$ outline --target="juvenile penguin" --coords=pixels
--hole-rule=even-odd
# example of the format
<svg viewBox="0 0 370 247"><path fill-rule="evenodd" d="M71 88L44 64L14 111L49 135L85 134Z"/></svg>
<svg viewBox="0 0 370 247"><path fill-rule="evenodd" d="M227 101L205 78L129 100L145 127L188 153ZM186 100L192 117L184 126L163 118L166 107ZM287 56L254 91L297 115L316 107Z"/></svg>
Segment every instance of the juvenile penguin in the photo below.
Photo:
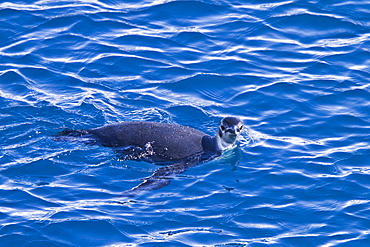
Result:
<svg viewBox="0 0 370 247"><path fill-rule="evenodd" d="M104 146L111 147L133 147L136 151L139 150L146 154L147 158L157 161L173 161L182 160L194 156L198 156L204 153L216 153L220 154L222 151L231 147L235 144L242 130L243 126L242 122L239 118L233 117L226 117L221 120L216 136L212 137L198 130L185 126L174 124L151 122L124 122L86 130L73 130L67 129L58 134L58 136L91 137L90 142L98 143Z"/></svg>
<svg viewBox="0 0 370 247"><path fill-rule="evenodd" d="M155 162L169 161L171 165L159 167L151 176L144 179L144 181L137 186L124 192L121 196L130 197L137 195L139 192L155 190L169 184L171 178L202 162L209 160L218 156L225 150L234 147L243 129L243 123L239 118L233 117L226 117L222 119L215 136L213 137L195 129L188 127L174 124L151 122L126 122L108 125L97 128L85 130L74 130L66 129L58 134L57 137L82 137L90 143L97 143L104 146L116 148L123 147L130 147L128 157L137 160L143 159Z"/></svg>

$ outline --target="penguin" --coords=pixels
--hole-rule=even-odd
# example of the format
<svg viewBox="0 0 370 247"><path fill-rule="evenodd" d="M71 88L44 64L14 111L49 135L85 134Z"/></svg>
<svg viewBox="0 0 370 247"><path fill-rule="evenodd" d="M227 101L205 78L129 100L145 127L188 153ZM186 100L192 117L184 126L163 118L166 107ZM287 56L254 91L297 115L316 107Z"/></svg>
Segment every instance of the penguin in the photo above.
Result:
<svg viewBox="0 0 370 247"><path fill-rule="evenodd" d="M221 120L215 136L211 136L193 128L175 124L139 121L130 121L84 130L77 130L65 129L57 135L57 140L64 136L84 138L90 144L99 144L103 146L110 147L123 151L127 159L140 160L147 160L153 162L171 162L171 164L157 169L153 175L145 179L144 182L133 188L125 195L130 195L134 192L158 189L170 183L167 179L183 172L189 168L197 164L214 158L222 154L222 152L235 146L240 135L243 129L243 124L242 120L236 117L226 117Z"/></svg>
<svg viewBox="0 0 370 247"><path fill-rule="evenodd" d="M99 144L103 146L116 148L123 147L132 147L135 151L142 150L154 159L166 161L174 161L181 160L201 154L206 152L211 154L211 152L220 154L221 152L234 146L240 135L243 128L243 123L239 118L233 117L226 117L221 120L216 136L212 137L198 130L185 126L174 124L154 122L149 122L139 121L135 122L129 121L86 130L77 130L65 129L56 136L68 136L88 138L89 142Z"/></svg>

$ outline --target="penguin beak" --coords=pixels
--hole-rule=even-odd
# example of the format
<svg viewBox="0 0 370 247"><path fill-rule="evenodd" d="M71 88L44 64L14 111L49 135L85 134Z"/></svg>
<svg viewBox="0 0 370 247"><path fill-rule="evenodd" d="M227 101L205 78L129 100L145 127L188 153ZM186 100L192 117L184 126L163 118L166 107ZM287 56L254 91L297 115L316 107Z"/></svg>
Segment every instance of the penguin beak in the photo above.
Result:
<svg viewBox="0 0 370 247"><path fill-rule="evenodd" d="M241 127L237 125L234 125L230 127L225 130L225 133L229 133L230 136L238 136L240 134L241 130L242 127Z"/></svg>
<svg viewBox="0 0 370 247"><path fill-rule="evenodd" d="M228 132L235 135L236 133L234 128L228 128L228 130L227 128L225 132L227 133Z"/></svg>

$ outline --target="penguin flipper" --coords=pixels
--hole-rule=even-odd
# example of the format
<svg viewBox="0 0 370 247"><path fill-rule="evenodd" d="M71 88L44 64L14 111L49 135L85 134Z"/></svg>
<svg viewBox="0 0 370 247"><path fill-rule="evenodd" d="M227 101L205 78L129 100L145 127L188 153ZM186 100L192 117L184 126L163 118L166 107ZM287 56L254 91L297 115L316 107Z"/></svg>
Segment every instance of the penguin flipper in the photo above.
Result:
<svg viewBox="0 0 370 247"><path fill-rule="evenodd" d="M119 197L133 197L142 192L150 191L159 189L171 183L171 179L175 176L180 174L184 172L191 167L192 167L198 164L191 162L187 162L181 161L183 162L178 162L168 166L161 167L154 172L151 176L144 179L144 181L135 187L122 193Z"/></svg>

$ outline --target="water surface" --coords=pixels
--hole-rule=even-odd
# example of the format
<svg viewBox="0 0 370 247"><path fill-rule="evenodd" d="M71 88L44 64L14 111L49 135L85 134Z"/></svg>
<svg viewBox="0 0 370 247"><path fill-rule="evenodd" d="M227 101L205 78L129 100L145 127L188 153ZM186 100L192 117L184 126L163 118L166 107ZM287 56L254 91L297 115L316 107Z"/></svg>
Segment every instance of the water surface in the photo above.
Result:
<svg viewBox="0 0 370 247"><path fill-rule="evenodd" d="M197 1L131 1L109 0L49 1L19 0L0 3L0 138L0 197L0 246L152 246L165 244L172 246L370 246L370 186L369 152L370 137L369 47L370 6L367 1L243 1L239 0ZM154 121L186 125L213 135L221 118L229 115L241 117L247 128L238 148L215 160L199 165L174 178L167 187L131 198L119 198L120 193L135 186L159 168L154 164L122 160L109 148L75 143L54 142L52 136L64 127L81 129L130 120Z"/></svg>

